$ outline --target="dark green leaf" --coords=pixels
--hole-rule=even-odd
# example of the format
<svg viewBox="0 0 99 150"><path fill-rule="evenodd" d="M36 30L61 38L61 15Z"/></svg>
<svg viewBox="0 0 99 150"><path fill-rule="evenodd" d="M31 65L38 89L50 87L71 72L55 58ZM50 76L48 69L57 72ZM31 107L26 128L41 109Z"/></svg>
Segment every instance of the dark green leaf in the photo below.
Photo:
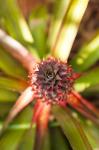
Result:
<svg viewBox="0 0 99 150"><path fill-rule="evenodd" d="M18 150L26 150L24 149L29 150L33 150L33 147L35 139L35 127L30 129L29 129L24 136L24 137L21 142L19 146Z"/></svg>
<svg viewBox="0 0 99 150"><path fill-rule="evenodd" d="M60 128L56 128L58 127L54 128L56 127L50 129L50 136L52 149L50 150L70 150L69 144L66 138L65 136L64 138L64 136L60 130Z"/></svg>
<svg viewBox="0 0 99 150"><path fill-rule="evenodd" d="M92 150L92 149L82 129L80 125L72 116L70 112L67 108L65 109L59 106L53 106L53 112L63 131L69 141L70 144L73 149L74 150Z"/></svg>

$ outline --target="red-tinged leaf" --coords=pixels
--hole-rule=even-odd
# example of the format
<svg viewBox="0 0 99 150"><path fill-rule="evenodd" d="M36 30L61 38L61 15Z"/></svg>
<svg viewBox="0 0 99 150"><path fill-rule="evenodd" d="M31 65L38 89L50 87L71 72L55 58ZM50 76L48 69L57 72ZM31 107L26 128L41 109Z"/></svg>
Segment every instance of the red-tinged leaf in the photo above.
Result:
<svg viewBox="0 0 99 150"><path fill-rule="evenodd" d="M6 34L3 30L0 30L0 44L14 57L19 61L20 61L23 66L29 71L32 71L33 65L35 62L35 60L25 47L22 45L17 41L11 37Z"/></svg>
<svg viewBox="0 0 99 150"><path fill-rule="evenodd" d="M38 108L40 110L38 115L37 116L36 121L35 119L36 123L35 121L36 125L36 134L35 141L34 150L41 150L44 145L44 141L47 131L48 124L50 111L51 105L46 103L42 103L41 101L41 104L42 106L39 105L39 107L42 107L40 109ZM35 113L34 116L35 118Z"/></svg>
<svg viewBox="0 0 99 150"><path fill-rule="evenodd" d="M85 99L78 93L74 91L72 91L72 92L68 99L68 104L71 106L86 117L91 120L98 125L99 125L99 110L93 105Z"/></svg>
<svg viewBox="0 0 99 150"><path fill-rule="evenodd" d="M49 130L47 130L44 138L44 142L43 145L42 150L51 150L50 141L50 139Z"/></svg>
<svg viewBox="0 0 99 150"><path fill-rule="evenodd" d="M81 125L72 117L71 113L67 108L65 109L59 106L53 106L53 111L52 109L54 116L55 114L55 117L59 123L59 124L61 127L64 133L69 141L70 144L73 149L74 150L92 150L92 149L85 135L85 134L82 129Z"/></svg>
<svg viewBox="0 0 99 150"><path fill-rule="evenodd" d="M3 129L5 129L11 121L15 118L18 113L32 101L34 97L34 93L32 92L32 88L30 87L28 87L22 94L18 99L15 104L12 108L7 118L4 123Z"/></svg>
<svg viewBox="0 0 99 150"><path fill-rule="evenodd" d="M36 123L40 115L40 114L42 111L44 107L44 104L40 101L42 100L38 100L35 105L33 111L34 113L33 114L32 123Z"/></svg>

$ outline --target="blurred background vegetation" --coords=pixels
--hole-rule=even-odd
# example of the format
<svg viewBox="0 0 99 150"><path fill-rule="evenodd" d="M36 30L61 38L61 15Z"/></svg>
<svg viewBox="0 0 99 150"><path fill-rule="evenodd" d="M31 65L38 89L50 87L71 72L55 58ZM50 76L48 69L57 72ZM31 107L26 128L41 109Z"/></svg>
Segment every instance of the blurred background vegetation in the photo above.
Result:
<svg viewBox="0 0 99 150"><path fill-rule="evenodd" d="M99 109L99 0L89 0L88 7L86 7L88 0L27 0L0 0L0 28L13 38L22 44L35 58L40 59L47 56L51 51L55 55L63 60L68 59L69 63L73 65L74 71L83 73L83 76L76 81L74 86L75 90L79 92L86 98L90 101ZM27 86L28 75L27 71L23 68L22 64L19 62L8 53L7 48L8 47L4 48L0 43L0 130L2 127L3 122L9 111L20 94ZM0 139L0 150L32 150L34 142L35 132L35 125L30 131L29 126L31 120L32 112L32 107L28 106L14 121L8 128L4 135ZM64 135L58 123L50 121L49 126L49 130L47 133L45 142L42 150L68 150L72 149L70 144ZM71 108L70 108L74 117L80 122L83 128L91 146L93 150L99 150L99 127L87 119ZM80 140L76 139L77 144L79 145L79 141ZM65 48L68 52L63 52ZM1 37L1 29L0 31L0 39ZM68 128L65 121L66 128Z"/></svg>

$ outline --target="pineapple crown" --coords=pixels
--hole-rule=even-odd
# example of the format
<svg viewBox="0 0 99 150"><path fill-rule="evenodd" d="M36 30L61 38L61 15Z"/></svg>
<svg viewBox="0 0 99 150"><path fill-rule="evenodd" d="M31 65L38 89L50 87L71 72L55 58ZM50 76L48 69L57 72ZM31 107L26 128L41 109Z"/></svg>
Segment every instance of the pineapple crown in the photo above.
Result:
<svg viewBox="0 0 99 150"><path fill-rule="evenodd" d="M72 89L74 81L74 72L71 66L70 66L65 62L63 62L58 59L51 57L48 58L44 60L39 63L38 63L34 66L33 71L30 76L30 83L32 87L33 92L35 93L35 97L39 99L42 99L42 101L46 101L55 104L53 103L57 103L61 101L66 101L67 97L70 93Z"/></svg>

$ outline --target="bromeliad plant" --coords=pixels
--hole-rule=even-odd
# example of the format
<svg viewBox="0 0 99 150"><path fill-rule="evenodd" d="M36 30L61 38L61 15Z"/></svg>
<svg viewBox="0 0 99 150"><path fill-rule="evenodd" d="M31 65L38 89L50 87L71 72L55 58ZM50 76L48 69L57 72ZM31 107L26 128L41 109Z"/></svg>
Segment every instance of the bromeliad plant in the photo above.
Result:
<svg viewBox="0 0 99 150"><path fill-rule="evenodd" d="M72 69L73 64L76 64L74 68L78 67L76 63L79 60L78 66L85 67L85 69L91 66L97 59L96 57L91 60L91 51L85 55L84 51L86 52L89 45L90 48L90 43L95 42L99 37L97 34L93 41L83 47L77 55L71 62L72 66L68 64L68 59L73 42L77 33L80 22L88 4L88 0L79 1L71 0L63 0L59 2L56 1L52 4L59 7L55 8L55 12L52 19L46 20L47 15L49 14L43 6L38 9L43 8L40 12L42 12L44 16L45 22L51 21L50 26L46 26L51 30L45 32L46 27L44 23L43 33L42 37L42 24L38 25L40 21L36 20L33 26L34 30L32 29L34 40L34 45L32 45L33 39L30 31L22 15L19 18L20 11L16 4L15 10L13 9L14 5L14 1L4 0L6 11L13 16L12 19L6 15L1 13L1 25L12 37L5 32L0 28L0 44L1 48L0 50L1 58L0 62L1 74L2 80L9 81L9 84L5 85L14 90L18 90L22 92L11 109L9 115L5 120L2 129L1 142L3 138L3 134L5 130L14 118L27 106L31 103L33 104L33 116L31 126L31 131L34 123L36 126L35 141L33 149L36 150L42 150L46 147L45 149L50 149L50 146L48 146L48 141L46 141L48 138L48 123L52 124L53 127L56 122L56 129L52 132L56 132L60 138L59 141L61 141L61 147L68 150L72 148L74 150L90 150L92 149L79 123L74 118L71 112L74 111L66 107L70 106L76 110L96 124L99 125L99 110L89 102L80 95L74 88L75 79L79 80L83 78L83 73L78 73ZM18 71L14 70L10 73L10 60L14 58L19 61L28 72L28 83L20 76ZM6 19L11 19L12 25L9 21L7 26L5 23ZM88 65L83 65L84 61L88 59ZM12 27L13 22L18 29L16 30ZM6 150L5 145L1 144L2 149ZM11 80L10 77L5 77L5 74L13 77ZM39 36L36 35L39 30L41 32ZM64 134L64 135L63 135L59 128L60 126ZM17 41L15 40L19 40L26 48ZM66 136L65 142L63 139L65 134ZM16 19L14 16L13 11L16 15ZM1 12L5 11L3 7ZM99 47L96 42L96 48ZM21 67L21 74L23 74L22 69ZM29 148L23 147L24 150ZM47 32L47 36L43 34ZM3 70L6 73L2 74ZM10 11L10 4L12 9ZM28 48L31 52L27 51ZM66 146L67 140L69 141ZM51 51L47 51L48 48ZM34 50L37 48L38 51ZM33 50L32 46L35 48ZM0 2L2 5L3 6L2 2ZM40 60L39 55L41 58ZM45 140L47 143L46 145Z"/></svg>

